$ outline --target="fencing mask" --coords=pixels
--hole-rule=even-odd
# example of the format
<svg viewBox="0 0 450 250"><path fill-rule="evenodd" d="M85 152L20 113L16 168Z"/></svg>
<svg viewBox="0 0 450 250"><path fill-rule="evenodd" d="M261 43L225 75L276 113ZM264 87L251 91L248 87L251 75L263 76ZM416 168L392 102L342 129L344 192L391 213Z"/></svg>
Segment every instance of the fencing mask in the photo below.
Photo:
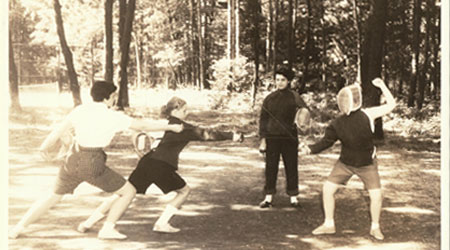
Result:
<svg viewBox="0 0 450 250"><path fill-rule="evenodd" d="M337 100L338 106L340 111L347 115L348 115L353 111L357 110L361 107L362 103L362 96L361 87L357 84L353 84L343 88L338 92L337 96Z"/></svg>

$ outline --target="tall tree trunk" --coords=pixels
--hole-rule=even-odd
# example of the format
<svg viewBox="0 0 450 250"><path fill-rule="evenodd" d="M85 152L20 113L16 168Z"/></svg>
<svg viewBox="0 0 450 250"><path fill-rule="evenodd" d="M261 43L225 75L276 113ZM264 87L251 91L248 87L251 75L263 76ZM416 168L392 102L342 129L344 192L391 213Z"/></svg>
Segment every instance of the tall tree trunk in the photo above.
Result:
<svg viewBox="0 0 450 250"><path fill-rule="evenodd" d="M414 9L413 32L412 47L412 51L413 55L412 56L411 67L412 71L409 91L408 100L408 104L407 102L408 107L413 107L416 100L416 96L417 86L419 67L420 47L420 38L421 12L421 6L422 0L414 0Z"/></svg>
<svg viewBox="0 0 450 250"><path fill-rule="evenodd" d="M275 79L275 74L277 66L277 51L278 43L277 39L278 23L279 4L278 1L280 0L275 0L274 7L274 14L273 31L272 35L274 36L272 37L273 43L273 53L272 51L273 58L273 62L272 77L274 81Z"/></svg>
<svg viewBox="0 0 450 250"><path fill-rule="evenodd" d="M294 51L295 45L294 46L293 27L294 19L293 15L294 11L293 10L293 0L289 0L288 3L288 50L288 65L289 69L292 69L292 66L294 65L295 53L295 49Z"/></svg>
<svg viewBox="0 0 450 250"><path fill-rule="evenodd" d="M141 76L141 59L140 54L139 39L136 34L132 32L132 36L134 43L135 54L136 66L136 76L137 74L136 85L139 89L140 88L142 87Z"/></svg>
<svg viewBox="0 0 450 250"><path fill-rule="evenodd" d="M90 75L91 80L91 84L93 84L95 80L95 49L94 51L95 43L95 39L92 39L90 48L91 58L91 77Z"/></svg>
<svg viewBox="0 0 450 250"><path fill-rule="evenodd" d="M357 52L357 71L356 82L360 84L361 84L361 59L360 55L361 55L360 49L361 45L361 33L360 29L359 12L359 8L357 4L357 0L353 0L353 12L355 24L355 27L357 35L357 40L356 44Z"/></svg>
<svg viewBox="0 0 450 250"><path fill-rule="evenodd" d="M432 17L433 13L430 11L433 10L433 6L429 6L434 4L434 1L429 0L425 2L427 2L426 25L426 33L424 53L424 60L423 67L419 76L419 96L417 102L417 106L419 110L422 109L425 97L425 89L428 84L426 84L430 82L430 78L428 77L429 73L428 75L430 69L429 60L431 56L430 47L431 31L433 23L432 22Z"/></svg>
<svg viewBox="0 0 450 250"><path fill-rule="evenodd" d="M135 8L135 4L136 4L135 0L129 0L126 8L126 12L125 23L123 27L121 50L120 71L119 70L120 79L118 105L119 109L123 110L125 107L129 107L128 88L128 79L127 68L129 60L129 51L131 39L132 27L134 16Z"/></svg>
<svg viewBox="0 0 450 250"><path fill-rule="evenodd" d="M11 28L9 31L9 89L11 105L10 106L12 110L21 110L19 95L18 77L17 70L14 58L14 54L12 41L11 34Z"/></svg>
<svg viewBox="0 0 450 250"><path fill-rule="evenodd" d="M435 22L433 26L434 35L432 39L433 39L434 43L433 48L434 46L433 57L433 64L434 66L432 72L432 76L435 88L433 90L433 98L435 99L439 99L440 97L439 91L440 87L440 63L439 59L440 45L441 44L440 39L440 20L441 20L439 15L437 15L436 18ZM435 5L434 9L436 10L438 9Z"/></svg>
<svg viewBox="0 0 450 250"><path fill-rule="evenodd" d="M259 59L260 55L259 46L260 38L259 25L260 27L259 20L259 16L261 12L261 5L259 0L250 0L249 2L252 18L252 28L253 28L251 32L253 40L252 42L252 46L254 54L254 65L255 69L254 76L254 80L252 86L252 106L254 106L256 102L256 95L259 83Z"/></svg>
<svg viewBox="0 0 450 250"><path fill-rule="evenodd" d="M320 20L322 32L322 47L321 66L321 73L322 71L321 78L321 82L324 86L327 81L326 75L327 63L327 47L325 27L325 1L322 1L321 6L321 18ZM304 78L306 78L305 75Z"/></svg>
<svg viewBox="0 0 450 250"><path fill-rule="evenodd" d="M364 105L367 107L376 106L380 104L380 91L371 83L374 78L381 76L382 66L382 60L384 56L384 43L387 6L387 0L375 0L372 6L372 10L367 21L365 36L361 60L361 73ZM382 121L380 118L375 121L375 132L374 134L376 139L384 139Z"/></svg>
<svg viewBox="0 0 450 250"><path fill-rule="evenodd" d="M105 7L104 5L105 13L105 66L104 77L106 81L113 82L114 74L113 58L114 54L113 45L113 6L114 0L105 0Z"/></svg>
<svg viewBox="0 0 450 250"><path fill-rule="evenodd" d="M228 13L227 18L227 58L230 60L234 59L235 53L235 10L234 12L235 4L235 0L228 0L227 3L227 8Z"/></svg>
<svg viewBox="0 0 450 250"><path fill-rule="evenodd" d="M197 0L197 6L196 4L197 12L197 21L198 37L199 57L199 81L200 88L201 90L204 86L205 79L204 58L204 44L202 30L202 23L201 10L202 0Z"/></svg>
<svg viewBox="0 0 450 250"><path fill-rule="evenodd" d="M81 105L80 88L78 82L77 75L74 67L72 53L68 45L66 40L65 35L61 10L61 6L58 0L53 0L53 4L55 12L55 18L57 29L58 36L60 41L61 48L63 53L66 65L70 83L70 91L71 89L74 105L75 106Z"/></svg>
<svg viewBox="0 0 450 250"><path fill-rule="evenodd" d="M309 60L312 42L311 35L311 23L312 13L311 2L310 0L306 0L308 14L307 15L307 20L306 39L306 43L305 45L303 61L304 65L303 75L301 83L299 90L299 93L303 93L305 91L306 83L306 82L309 77L309 64L310 60Z"/></svg>
<svg viewBox="0 0 450 250"><path fill-rule="evenodd" d="M210 43L208 43L208 34L209 36L208 29L209 21L208 15L204 14L203 17L203 39L204 43L203 54L203 67L205 72L204 75L205 80L204 80L203 84L203 88L206 89L210 89L210 85L208 81L209 77L208 73L207 75L208 70L207 70L210 66L209 62L210 62L209 58L210 52ZM204 8L209 8L213 9L215 5L211 6L208 6L208 0L205 0L204 4L205 4Z"/></svg>
<svg viewBox="0 0 450 250"><path fill-rule="evenodd" d="M271 64L273 63L273 39L272 41L273 35L273 0L268 0L269 8L269 15L267 23L267 30L266 49L266 54L267 52L266 59L266 66L265 68L266 72L269 72L271 68Z"/></svg>
<svg viewBox="0 0 450 250"><path fill-rule="evenodd" d="M239 38L240 28L240 16L239 18L240 12L240 1L238 0L234 0L236 1L235 4L235 58L239 58L240 50L239 48L240 44Z"/></svg>
<svg viewBox="0 0 450 250"><path fill-rule="evenodd" d="M199 89L200 87L199 77L198 70L198 63L199 65L198 56L198 50L196 29L195 10L194 6L195 6L194 0L190 0L189 2L190 24L190 30L191 52L191 62L192 62L190 66L192 69L192 74L193 84L194 86L198 86Z"/></svg>

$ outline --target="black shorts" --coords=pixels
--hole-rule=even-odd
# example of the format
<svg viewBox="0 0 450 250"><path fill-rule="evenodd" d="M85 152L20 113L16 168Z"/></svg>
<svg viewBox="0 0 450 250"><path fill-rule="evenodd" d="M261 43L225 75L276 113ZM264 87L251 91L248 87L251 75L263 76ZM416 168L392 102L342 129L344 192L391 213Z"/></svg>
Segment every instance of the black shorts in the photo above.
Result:
<svg viewBox="0 0 450 250"><path fill-rule="evenodd" d="M138 164L136 168L132 173L129 178L129 182L137 189L137 193L144 194L149 186L154 183L156 185L166 194L172 191L178 190L186 186L186 183L182 177L177 173L175 168L167 163L159 160L153 159L147 154L139 160Z"/></svg>

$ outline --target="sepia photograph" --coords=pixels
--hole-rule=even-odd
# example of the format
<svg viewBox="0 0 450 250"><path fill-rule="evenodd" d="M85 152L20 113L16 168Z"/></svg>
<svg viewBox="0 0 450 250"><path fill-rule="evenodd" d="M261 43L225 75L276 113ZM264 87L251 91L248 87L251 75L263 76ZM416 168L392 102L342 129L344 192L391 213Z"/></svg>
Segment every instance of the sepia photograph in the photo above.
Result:
<svg viewBox="0 0 450 250"><path fill-rule="evenodd" d="M147 1L125 0L9 0L2 3L1 31L4 38L1 44L3 85L1 145L2 249L19 250L126 249L217 250L290 249L313 250L434 250L449 249L449 22L449 4L447 0L322 0L155 0Z"/></svg>

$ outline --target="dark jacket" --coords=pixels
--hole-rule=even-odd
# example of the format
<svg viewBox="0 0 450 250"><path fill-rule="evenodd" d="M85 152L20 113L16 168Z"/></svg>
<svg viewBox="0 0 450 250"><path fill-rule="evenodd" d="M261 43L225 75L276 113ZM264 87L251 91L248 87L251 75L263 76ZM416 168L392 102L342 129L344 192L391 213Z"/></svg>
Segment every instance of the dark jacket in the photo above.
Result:
<svg viewBox="0 0 450 250"><path fill-rule="evenodd" d="M309 146L311 153L316 154L330 147L338 140L340 140L342 144L339 160L345 164L356 167L366 166L372 164L374 151L373 135L370 124L370 121L367 115L359 109L347 115L343 115L335 119L331 123L326 129L323 138L318 142Z"/></svg>
<svg viewBox="0 0 450 250"><path fill-rule="evenodd" d="M194 126L179 119L175 117L168 117L169 124L183 124L184 128L182 132L176 133L169 131L165 132L163 137L157 147L152 151L148 154L151 154L151 158L159 160L167 163L172 166L176 169L178 169L178 165L179 155L183 148L191 141L210 141L227 140L233 138L233 132L222 132L209 129L205 129Z"/></svg>
<svg viewBox="0 0 450 250"><path fill-rule="evenodd" d="M259 131L259 136L262 138L290 138L298 140L296 127L294 123L296 112L299 108L308 108L306 104L302 99L299 94L288 88L281 90L277 90L268 95L264 100L263 103L260 116Z"/></svg>

